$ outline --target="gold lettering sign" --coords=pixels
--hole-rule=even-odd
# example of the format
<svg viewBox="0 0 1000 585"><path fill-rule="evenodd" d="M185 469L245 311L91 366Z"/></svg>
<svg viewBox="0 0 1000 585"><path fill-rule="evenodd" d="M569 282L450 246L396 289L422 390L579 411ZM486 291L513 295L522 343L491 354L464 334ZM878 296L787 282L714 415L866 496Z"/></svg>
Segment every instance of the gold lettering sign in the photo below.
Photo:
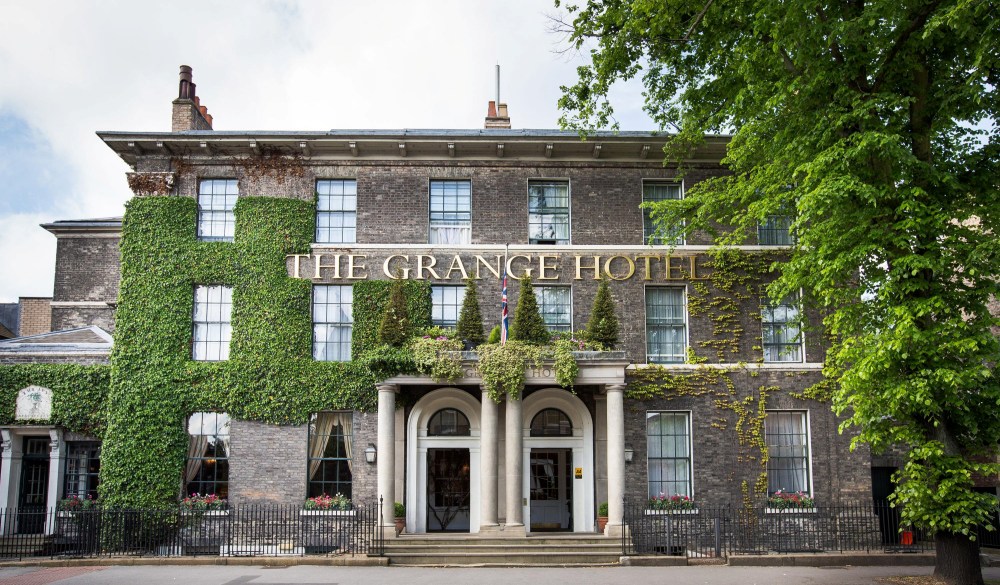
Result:
<svg viewBox="0 0 1000 585"><path fill-rule="evenodd" d="M569 264L569 255L562 256L548 252L533 255L519 254L510 255L506 261L506 272L512 278L535 277L538 281L581 280L598 280L603 277L618 281L627 281L639 276L643 282L671 282L709 279L697 255L618 254L610 256L592 255L573 255L572 265ZM382 274L389 279L409 279L454 282L472 277L477 280L488 278L500 279L504 268L504 255L468 255L456 254L439 257L432 254L391 254L382 261ZM368 279L367 254L354 254L323 252L314 254L290 254L285 257L290 277L319 281Z"/></svg>

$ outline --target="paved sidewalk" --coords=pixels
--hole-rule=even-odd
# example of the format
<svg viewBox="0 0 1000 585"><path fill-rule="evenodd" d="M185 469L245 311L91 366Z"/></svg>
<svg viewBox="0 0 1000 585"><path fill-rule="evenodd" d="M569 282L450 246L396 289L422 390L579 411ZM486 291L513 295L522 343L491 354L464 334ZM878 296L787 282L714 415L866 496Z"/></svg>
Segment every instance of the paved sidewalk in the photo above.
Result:
<svg viewBox="0 0 1000 585"><path fill-rule="evenodd" d="M0 567L0 585L45 585L51 583L70 585L274 585L312 584L343 585L379 585L397 583L412 585L474 584L479 585L513 585L544 582L548 585L660 585L666 583L698 585L874 585L876 578L897 575L926 575L932 573L932 567L744 567L722 566L680 567L520 568L507 569L376 567L330 567L297 565L281 567L241 566L118 566L101 568L29 567ZM1000 579L1000 568L987 568L983 570L988 579Z"/></svg>

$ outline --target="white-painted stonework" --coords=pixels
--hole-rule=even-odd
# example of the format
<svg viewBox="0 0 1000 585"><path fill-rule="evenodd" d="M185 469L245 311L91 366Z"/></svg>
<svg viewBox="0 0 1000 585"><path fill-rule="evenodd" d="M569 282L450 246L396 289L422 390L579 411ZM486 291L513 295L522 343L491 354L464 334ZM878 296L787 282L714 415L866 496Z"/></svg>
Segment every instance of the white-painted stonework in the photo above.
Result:
<svg viewBox="0 0 1000 585"><path fill-rule="evenodd" d="M15 420L50 420L52 412L52 391L47 388L36 386L29 386L19 390L16 402Z"/></svg>

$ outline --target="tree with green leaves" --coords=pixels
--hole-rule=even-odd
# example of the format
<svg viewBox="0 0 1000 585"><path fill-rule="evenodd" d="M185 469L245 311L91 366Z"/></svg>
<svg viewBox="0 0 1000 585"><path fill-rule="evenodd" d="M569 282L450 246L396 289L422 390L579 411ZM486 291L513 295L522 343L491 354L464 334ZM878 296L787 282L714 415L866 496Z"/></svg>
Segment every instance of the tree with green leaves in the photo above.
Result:
<svg viewBox="0 0 1000 585"><path fill-rule="evenodd" d="M585 0L585 4L566 7L570 43L591 55L576 84L562 89L563 124L583 131L608 126L614 117L608 94L615 82L640 77L645 88L646 110L661 128L675 133L665 150L669 161L681 161L713 133L731 133L724 162L732 174L696 183L680 201L655 202L652 208L662 227L709 231L721 246L752 242L759 226L790 223L789 255L769 291L774 300L799 289L825 313L825 326L835 339L825 364L835 410L846 417L846 425L876 452L895 446L905 447L906 458L893 499L902 509L903 521L935 534L937 557L935 575L949 583L983 583L974 535L996 505L996 497L974 491L975 478L997 475L996 448L1000 438L1000 385L997 374L1000 352L987 303L999 293L1000 243L994 232L1000 212L998 125L1000 74L1000 5L984 0L848 0L844 1L750 0L723 3L712 0Z"/></svg>
<svg viewBox="0 0 1000 585"><path fill-rule="evenodd" d="M462 306L456 326L459 338L475 345L483 343L484 339L482 318L479 305L477 287L475 279L469 278L466 282L465 293Z"/></svg>
<svg viewBox="0 0 1000 585"><path fill-rule="evenodd" d="M389 302L383 314L379 329L379 342L394 347L403 347L410 338L410 322L403 280L398 279L393 282L390 292Z"/></svg>
<svg viewBox="0 0 1000 585"><path fill-rule="evenodd" d="M519 278L520 288L518 299L509 333L510 339L539 345L548 343L551 336L541 316L530 277Z"/></svg>
<svg viewBox="0 0 1000 585"><path fill-rule="evenodd" d="M602 277L593 304L590 318L587 325L586 332L589 341L599 343L608 350L612 350L618 345L619 337L619 322L615 310L614 301L612 297L608 280Z"/></svg>

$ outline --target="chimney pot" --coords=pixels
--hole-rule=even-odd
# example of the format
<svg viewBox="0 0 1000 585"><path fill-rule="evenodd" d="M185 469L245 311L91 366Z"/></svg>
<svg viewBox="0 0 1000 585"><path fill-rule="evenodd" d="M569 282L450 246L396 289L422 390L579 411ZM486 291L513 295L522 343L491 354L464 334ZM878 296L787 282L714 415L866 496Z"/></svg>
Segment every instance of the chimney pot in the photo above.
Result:
<svg viewBox="0 0 1000 585"><path fill-rule="evenodd" d="M487 117L497 117L496 102L491 99L488 104L488 110Z"/></svg>

